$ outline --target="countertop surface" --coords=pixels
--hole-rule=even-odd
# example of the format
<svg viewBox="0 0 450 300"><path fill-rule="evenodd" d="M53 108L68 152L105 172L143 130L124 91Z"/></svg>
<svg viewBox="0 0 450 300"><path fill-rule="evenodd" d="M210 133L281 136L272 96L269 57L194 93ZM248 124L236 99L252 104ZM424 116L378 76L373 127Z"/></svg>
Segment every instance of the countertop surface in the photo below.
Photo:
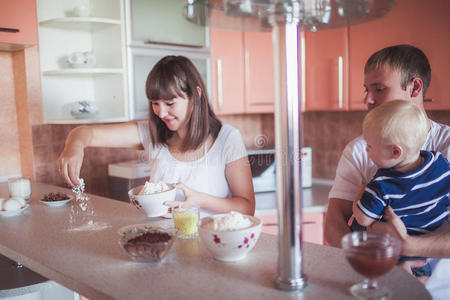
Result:
<svg viewBox="0 0 450 300"><path fill-rule="evenodd" d="M313 183L311 187L302 189L303 213L322 212L326 212L329 200L328 199L328 194L331 189L332 185L332 181L324 180L313 179ZM255 193L256 211L256 215L273 214L277 213L276 192L259 192Z"/></svg>
<svg viewBox="0 0 450 300"><path fill-rule="evenodd" d="M280 291L274 288L273 280L277 272L278 244L277 237L263 233L255 247L245 259L235 263L224 263L214 260L197 239L187 240L177 239L164 261L158 265L131 262L118 245L118 229L122 226L139 223L156 223L163 227L172 227L172 219L148 218L130 204L101 197L90 195L87 209L83 212L76 203L57 208L47 207L39 202L43 195L50 192L71 192L67 189L33 182L30 207L20 215L11 217L0 216L0 253L15 261L21 261L24 266L91 299L243 299L247 298L270 299L353 299L347 289L353 284L361 281L362 277L352 270L340 249L307 243L303 243L303 268L308 280L307 286L301 293L295 293ZM423 284L396 266L391 272L380 279L380 283L389 287L393 291L392 299L431 299ZM8 198L7 184L0 183L0 197Z"/></svg>

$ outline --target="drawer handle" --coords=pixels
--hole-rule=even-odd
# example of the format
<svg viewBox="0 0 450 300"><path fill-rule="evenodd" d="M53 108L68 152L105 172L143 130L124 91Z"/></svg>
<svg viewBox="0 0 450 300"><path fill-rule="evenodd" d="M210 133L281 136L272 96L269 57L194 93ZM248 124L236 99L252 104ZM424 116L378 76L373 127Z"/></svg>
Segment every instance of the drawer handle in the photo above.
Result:
<svg viewBox="0 0 450 300"><path fill-rule="evenodd" d="M219 111L221 111L223 106L223 90L222 67L222 63L221 59L217 59L217 87L218 97Z"/></svg>
<svg viewBox="0 0 450 300"><path fill-rule="evenodd" d="M340 56L338 58L338 105L339 109L342 109L343 107L343 58L344 57Z"/></svg>
<svg viewBox="0 0 450 300"><path fill-rule="evenodd" d="M21 30L14 28L10 28L0 27L0 31L5 32L17 33Z"/></svg>

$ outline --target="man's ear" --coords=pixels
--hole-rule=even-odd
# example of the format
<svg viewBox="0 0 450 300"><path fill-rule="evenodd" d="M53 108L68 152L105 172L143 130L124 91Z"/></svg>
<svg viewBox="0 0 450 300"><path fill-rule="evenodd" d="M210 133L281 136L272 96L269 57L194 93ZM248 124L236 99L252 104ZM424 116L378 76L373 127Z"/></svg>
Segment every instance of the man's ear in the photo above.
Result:
<svg viewBox="0 0 450 300"><path fill-rule="evenodd" d="M392 154L394 159L396 159L400 158L403 152L403 150L401 146L397 145L393 144L395 145L392 145Z"/></svg>
<svg viewBox="0 0 450 300"><path fill-rule="evenodd" d="M410 86L410 96L413 97L417 97L423 90L423 81L418 77L416 77L412 79Z"/></svg>

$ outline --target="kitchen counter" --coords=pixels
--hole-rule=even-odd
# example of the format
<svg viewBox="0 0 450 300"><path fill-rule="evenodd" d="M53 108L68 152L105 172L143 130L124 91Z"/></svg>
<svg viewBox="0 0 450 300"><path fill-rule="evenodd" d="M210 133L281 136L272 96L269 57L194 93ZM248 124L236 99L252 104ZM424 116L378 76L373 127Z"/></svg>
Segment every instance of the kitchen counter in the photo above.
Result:
<svg viewBox="0 0 450 300"><path fill-rule="evenodd" d="M302 188L303 194L303 213L322 212L326 212L328 204L328 194L332 186L332 181L316 179L313 179L311 188ZM276 196L276 192L259 192L255 193L256 211L255 215L275 214L277 211Z"/></svg>
<svg viewBox="0 0 450 300"><path fill-rule="evenodd" d="M18 267L17 263L9 259L2 255L0 255L0 299L7 297L12 297L36 293L44 289L50 288L56 285L56 283L36 273L25 267Z"/></svg>
<svg viewBox="0 0 450 300"><path fill-rule="evenodd" d="M86 212L77 209L78 205L68 205L57 208L47 207L38 201L45 194L51 192L71 192L67 189L38 183L32 183L31 206L20 215L12 217L0 217L0 253L15 261L21 261L24 266L91 299L160 299L164 298L177 299L244 299L248 298L269 299L353 299L348 291L349 286L363 279L352 270L340 249L303 242L303 257L304 271L308 279L308 286L300 293L290 293L274 289L273 280L277 270L278 242L276 237L263 233L255 247L248 257L236 263L222 263L214 260L197 239L189 240L176 240L165 261L158 265L131 262L119 247L117 230L124 225L152 222L164 227L172 227L172 219L148 218L129 204L102 197L92 195ZM393 292L392 299L431 299L423 284L396 266L390 273L380 279L381 284L388 286ZM8 197L7 184L0 183L0 197Z"/></svg>

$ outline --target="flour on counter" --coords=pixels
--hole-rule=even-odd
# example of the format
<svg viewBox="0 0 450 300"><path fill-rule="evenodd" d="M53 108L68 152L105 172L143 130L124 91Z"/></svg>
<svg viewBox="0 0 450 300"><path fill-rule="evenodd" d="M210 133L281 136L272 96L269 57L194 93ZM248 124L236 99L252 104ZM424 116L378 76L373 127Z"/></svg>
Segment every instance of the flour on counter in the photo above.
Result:
<svg viewBox="0 0 450 300"><path fill-rule="evenodd" d="M83 179L80 179L80 185L75 186L71 189L76 196L75 203L77 203L72 205L69 218L69 222L70 228L66 231L96 231L103 230L110 227L109 223L103 222L94 222L95 213L93 207L90 205L89 198L85 193L85 184Z"/></svg>
<svg viewBox="0 0 450 300"><path fill-rule="evenodd" d="M73 227L66 230L67 231L71 232L90 231L97 231L104 230L110 227L111 227L111 225L105 222L93 222L91 219L88 223L81 225L77 227Z"/></svg>

